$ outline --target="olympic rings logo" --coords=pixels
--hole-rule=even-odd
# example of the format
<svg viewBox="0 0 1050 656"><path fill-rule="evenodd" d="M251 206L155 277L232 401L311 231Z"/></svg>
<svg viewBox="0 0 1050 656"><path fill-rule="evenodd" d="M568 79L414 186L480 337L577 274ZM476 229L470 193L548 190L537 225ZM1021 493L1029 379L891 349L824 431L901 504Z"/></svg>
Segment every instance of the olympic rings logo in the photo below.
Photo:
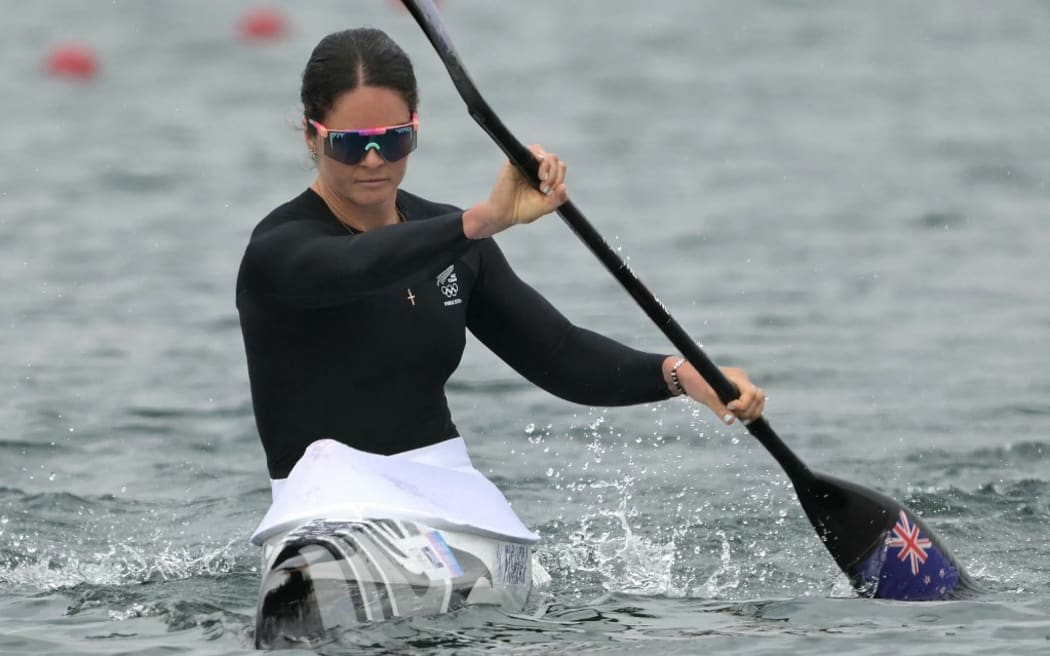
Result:
<svg viewBox="0 0 1050 656"><path fill-rule="evenodd" d="M440 287L442 294L447 298L451 298L457 295L459 290L457 283L451 283Z"/></svg>

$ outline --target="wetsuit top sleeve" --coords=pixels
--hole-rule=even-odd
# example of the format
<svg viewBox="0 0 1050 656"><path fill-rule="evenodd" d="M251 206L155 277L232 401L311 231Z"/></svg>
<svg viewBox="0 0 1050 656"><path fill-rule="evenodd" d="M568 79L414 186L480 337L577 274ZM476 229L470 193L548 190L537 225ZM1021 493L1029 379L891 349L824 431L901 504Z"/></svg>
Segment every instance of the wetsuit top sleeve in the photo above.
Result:
<svg viewBox="0 0 1050 656"><path fill-rule="evenodd" d="M297 307L318 308L339 305L362 296L384 292L414 283L430 271L456 259L469 249L472 242L462 232L462 211L453 208L447 213L424 220L413 220L352 235L331 216L319 220L328 212L326 208L301 208L303 203L323 205L323 200L305 197L294 212L288 213L279 220L265 221L255 230L245 255L246 278L258 292L282 303Z"/></svg>
<svg viewBox="0 0 1050 656"><path fill-rule="evenodd" d="M587 405L610 406L652 402L668 398L670 393L663 378L661 366L666 356L638 351L594 332L574 325L540 294L516 275L493 240L487 238L481 246L481 261L478 279L468 310L468 327L484 344L528 380L563 399Z"/></svg>

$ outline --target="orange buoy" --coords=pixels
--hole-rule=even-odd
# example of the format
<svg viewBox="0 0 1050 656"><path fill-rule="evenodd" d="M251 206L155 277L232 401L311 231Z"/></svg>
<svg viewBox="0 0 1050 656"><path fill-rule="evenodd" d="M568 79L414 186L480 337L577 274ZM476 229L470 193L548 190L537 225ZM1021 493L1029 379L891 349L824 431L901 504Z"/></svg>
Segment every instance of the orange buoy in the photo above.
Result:
<svg viewBox="0 0 1050 656"><path fill-rule="evenodd" d="M284 37L289 32L289 24L284 14L275 8L267 7L257 7L249 10L243 14L239 23L239 31L242 39L253 41L273 40Z"/></svg>
<svg viewBox="0 0 1050 656"><path fill-rule="evenodd" d="M92 48L84 44L71 42L58 45L52 49L46 60L45 66L48 73L55 76L75 79L86 80L95 77L99 68L98 59Z"/></svg>

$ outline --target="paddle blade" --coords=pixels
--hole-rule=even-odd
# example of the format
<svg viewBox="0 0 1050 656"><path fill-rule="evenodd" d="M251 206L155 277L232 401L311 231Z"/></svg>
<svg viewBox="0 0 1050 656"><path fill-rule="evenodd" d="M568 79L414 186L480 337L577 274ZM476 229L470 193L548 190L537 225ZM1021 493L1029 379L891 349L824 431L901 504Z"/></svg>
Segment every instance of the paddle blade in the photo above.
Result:
<svg viewBox="0 0 1050 656"><path fill-rule="evenodd" d="M796 491L807 515L834 559L861 595L886 599L922 601L956 598L976 589L973 582L943 544L910 509L890 498L866 488L828 476L814 473L812 481L804 486L796 485Z"/></svg>

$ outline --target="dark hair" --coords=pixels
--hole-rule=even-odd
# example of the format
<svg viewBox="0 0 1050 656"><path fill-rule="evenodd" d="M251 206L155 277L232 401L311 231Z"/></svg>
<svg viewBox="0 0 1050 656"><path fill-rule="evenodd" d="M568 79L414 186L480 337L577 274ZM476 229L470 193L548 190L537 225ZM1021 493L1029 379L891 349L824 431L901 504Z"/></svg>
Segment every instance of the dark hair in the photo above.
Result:
<svg viewBox="0 0 1050 656"><path fill-rule="evenodd" d="M418 90L411 62L406 53L383 31L372 28L357 28L333 33L326 36L316 45L302 74L301 96L305 118L321 122L341 94L365 85L387 88L399 93L408 105L410 113L418 109ZM311 132L315 129L307 123L308 128Z"/></svg>

